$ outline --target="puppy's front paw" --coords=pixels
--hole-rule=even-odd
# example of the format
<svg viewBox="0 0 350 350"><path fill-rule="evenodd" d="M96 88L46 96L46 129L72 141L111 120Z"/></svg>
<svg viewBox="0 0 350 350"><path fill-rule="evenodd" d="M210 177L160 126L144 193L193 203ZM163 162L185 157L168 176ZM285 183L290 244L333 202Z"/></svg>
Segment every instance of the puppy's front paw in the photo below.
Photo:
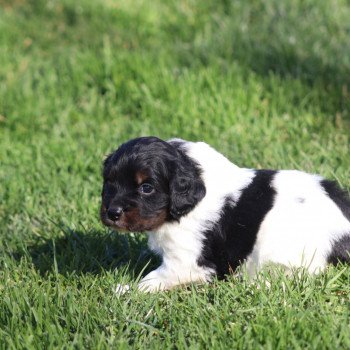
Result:
<svg viewBox="0 0 350 350"><path fill-rule="evenodd" d="M157 270L155 270L150 273L143 278L140 282L138 286L138 289L143 292L150 293L151 293L167 289L164 279L161 278L157 272Z"/></svg>
<svg viewBox="0 0 350 350"><path fill-rule="evenodd" d="M114 291L116 295L121 296L119 295L124 295L126 293L130 291L130 287L129 285L125 285L119 284L115 287Z"/></svg>
<svg viewBox="0 0 350 350"><path fill-rule="evenodd" d="M138 284L138 288L141 292L148 293L154 293L166 289L161 282L157 282L153 281L154 282L140 282L139 286Z"/></svg>

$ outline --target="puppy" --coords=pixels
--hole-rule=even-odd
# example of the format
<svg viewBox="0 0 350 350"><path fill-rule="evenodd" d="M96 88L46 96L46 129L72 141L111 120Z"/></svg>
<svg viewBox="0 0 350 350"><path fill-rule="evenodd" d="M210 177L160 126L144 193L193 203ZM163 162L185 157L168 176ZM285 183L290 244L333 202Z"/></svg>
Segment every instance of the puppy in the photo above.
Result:
<svg viewBox="0 0 350 350"><path fill-rule="evenodd" d="M175 139L166 142L154 137L141 137L125 143L104 160L101 217L104 224L118 230L147 232L149 248L162 257L162 265L142 279L138 288L149 292L168 289L178 285L196 281L209 282L215 275L220 279L235 271L238 266L244 263L249 274L254 275L265 263L278 263L290 268L303 267L313 274L325 269L327 263L350 262L350 199L336 184L319 176L293 170L258 170L239 168L204 142L191 142Z"/></svg>

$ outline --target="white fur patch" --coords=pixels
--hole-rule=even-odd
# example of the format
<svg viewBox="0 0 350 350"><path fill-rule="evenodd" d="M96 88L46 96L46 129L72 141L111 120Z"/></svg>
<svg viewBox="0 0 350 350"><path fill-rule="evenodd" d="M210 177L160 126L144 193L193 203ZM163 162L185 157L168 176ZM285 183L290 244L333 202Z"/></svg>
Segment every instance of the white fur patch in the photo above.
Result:
<svg viewBox="0 0 350 350"><path fill-rule="evenodd" d="M313 273L321 271L326 267L328 255L331 249L332 241L339 238L346 232L350 232L350 223L344 216L337 206L325 193L320 183L321 177L294 170L285 170L277 173L273 182L273 188L277 191L273 207L266 216L261 225L253 251L247 259L247 268L252 274L266 263L270 262L282 264L288 267L304 267Z"/></svg>

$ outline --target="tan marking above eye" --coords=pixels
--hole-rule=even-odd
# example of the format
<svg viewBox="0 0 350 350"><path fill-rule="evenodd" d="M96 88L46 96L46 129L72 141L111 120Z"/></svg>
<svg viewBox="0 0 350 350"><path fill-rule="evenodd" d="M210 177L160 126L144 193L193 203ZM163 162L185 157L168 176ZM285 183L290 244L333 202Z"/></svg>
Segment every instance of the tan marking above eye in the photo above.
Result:
<svg viewBox="0 0 350 350"><path fill-rule="evenodd" d="M136 183L139 185L141 185L148 177L147 173L144 171L138 171L137 173L136 171L135 177Z"/></svg>

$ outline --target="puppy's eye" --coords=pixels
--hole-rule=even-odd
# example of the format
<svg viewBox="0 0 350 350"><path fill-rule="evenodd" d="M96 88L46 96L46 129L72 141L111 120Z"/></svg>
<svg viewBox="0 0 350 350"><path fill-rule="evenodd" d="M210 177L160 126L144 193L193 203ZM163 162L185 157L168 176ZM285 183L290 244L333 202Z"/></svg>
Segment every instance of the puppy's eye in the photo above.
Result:
<svg viewBox="0 0 350 350"><path fill-rule="evenodd" d="M146 183L142 184L139 188L139 191L144 194L150 194L154 191L154 187L151 184Z"/></svg>

